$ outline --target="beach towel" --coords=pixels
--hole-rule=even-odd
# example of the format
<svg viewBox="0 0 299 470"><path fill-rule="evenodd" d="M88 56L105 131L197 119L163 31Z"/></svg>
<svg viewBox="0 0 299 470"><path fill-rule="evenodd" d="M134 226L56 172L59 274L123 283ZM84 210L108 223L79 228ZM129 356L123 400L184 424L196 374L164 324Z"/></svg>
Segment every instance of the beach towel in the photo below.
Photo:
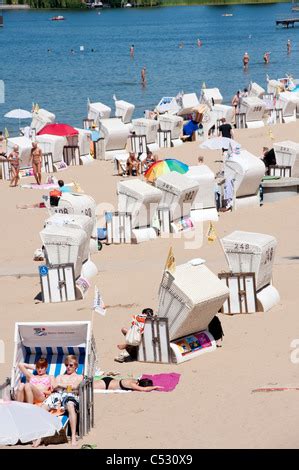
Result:
<svg viewBox="0 0 299 470"><path fill-rule="evenodd" d="M177 385L179 382L181 374L175 373L163 373L161 374L152 375L144 374L142 375L142 379L149 379L153 381L153 385L156 386L160 386L164 388L160 389L159 389L155 391L162 392L169 392L175 389Z"/></svg>
<svg viewBox="0 0 299 470"><path fill-rule="evenodd" d="M21 188L27 189L31 189L48 190L55 189L59 188L58 184L52 183L46 183L38 185L37 183L32 183L28 184L25 184L21 185ZM65 185L66 188L69 188L69 192L71 192L74 185L74 183L70 183Z"/></svg>

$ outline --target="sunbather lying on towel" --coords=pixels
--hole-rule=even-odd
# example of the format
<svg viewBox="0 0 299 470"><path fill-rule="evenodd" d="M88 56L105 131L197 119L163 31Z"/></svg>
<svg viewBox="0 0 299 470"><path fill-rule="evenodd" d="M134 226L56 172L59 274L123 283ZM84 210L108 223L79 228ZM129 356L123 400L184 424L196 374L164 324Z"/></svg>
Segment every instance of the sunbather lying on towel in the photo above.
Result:
<svg viewBox="0 0 299 470"><path fill-rule="evenodd" d="M163 388L159 386L153 386L152 380L148 379L142 379L138 380L132 379L127 379L117 380L110 377L103 377L103 378L94 382L94 389L107 390L117 390L134 391L147 392Z"/></svg>

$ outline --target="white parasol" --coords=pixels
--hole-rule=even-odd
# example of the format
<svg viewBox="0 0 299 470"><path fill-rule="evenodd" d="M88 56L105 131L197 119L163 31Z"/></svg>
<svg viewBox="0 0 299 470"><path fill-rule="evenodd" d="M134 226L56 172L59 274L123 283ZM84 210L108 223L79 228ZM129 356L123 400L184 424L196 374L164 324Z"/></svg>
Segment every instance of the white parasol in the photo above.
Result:
<svg viewBox="0 0 299 470"><path fill-rule="evenodd" d="M59 419L37 405L33 405L16 401L4 401L0 400L0 445L14 445L19 441L22 443L26 443L36 439L45 437L52 436L61 429L62 425Z"/></svg>

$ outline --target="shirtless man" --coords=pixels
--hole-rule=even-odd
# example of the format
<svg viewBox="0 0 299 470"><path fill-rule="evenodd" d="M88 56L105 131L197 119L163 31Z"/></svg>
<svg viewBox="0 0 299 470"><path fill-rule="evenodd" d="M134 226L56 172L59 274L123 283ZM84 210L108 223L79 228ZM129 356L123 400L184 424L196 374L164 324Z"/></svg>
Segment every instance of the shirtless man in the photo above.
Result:
<svg viewBox="0 0 299 470"><path fill-rule="evenodd" d="M77 445L76 437L77 413L79 410L79 386L83 379L83 375L77 374L78 361L76 355L68 355L65 360L66 372L67 373L59 375L54 379L53 386L54 392L43 402L43 407L49 410L55 408L55 403L60 402L62 406L67 412L69 416L71 431L71 443L73 447ZM39 439L34 442L34 447L37 447L40 443L42 439Z"/></svg>
<svg viewBox="0 0 299 470"><path fill-rule="evenodd" d="M40 148L38 148L37 142L33 142L30 156L29 161L29 165L32 160L32 165L33 171L37 184L40 185L41 183L41 174L42 156L42 152Z"/></svg>
<svg viewBox="0 0 299 470"><path fill-rule="evenodd" d="M244 69L247 69L248 68L249 60L250 60L249 56L247 52L245 52L243 58L243 63Z"/></svg>
<svg viewBox="0 0 299 470"><path fill-rule="evenodd" d="M141 81L143 86L147 85L146 84L146 67L143 67L141 71Z"/></svg>

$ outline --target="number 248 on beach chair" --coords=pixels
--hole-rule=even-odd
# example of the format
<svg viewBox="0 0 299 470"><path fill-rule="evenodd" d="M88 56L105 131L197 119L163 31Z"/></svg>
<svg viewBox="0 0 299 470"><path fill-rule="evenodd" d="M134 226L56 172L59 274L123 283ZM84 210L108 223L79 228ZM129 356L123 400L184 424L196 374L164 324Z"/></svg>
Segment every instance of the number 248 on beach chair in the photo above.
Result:
<svg viewBox="0 0 299 470"><path fill-rule="evenodd" d="M77 374L82 374L84 378L80 385L79 392L79 400L78 433L81 438L89 432L94 425L93 390L93 380L96 357L95 345L91 330L91 322L85 321L72 322L15 323L15 345L13 365L11 379L11 398L15 398L16 391L20 383L26 382L26 378L22 375L18 367L19 362L34 364L42 356L46 358L48 362L48 368L47 373L55 377L65 373L66 369L64 363L66 356L71 354L76 356L78 360ZM68 428L68 416L63 414L60 418L62 422L63 428L60 434L47 439L56 443L61 442L66 442L66 436Z"/></svg>

